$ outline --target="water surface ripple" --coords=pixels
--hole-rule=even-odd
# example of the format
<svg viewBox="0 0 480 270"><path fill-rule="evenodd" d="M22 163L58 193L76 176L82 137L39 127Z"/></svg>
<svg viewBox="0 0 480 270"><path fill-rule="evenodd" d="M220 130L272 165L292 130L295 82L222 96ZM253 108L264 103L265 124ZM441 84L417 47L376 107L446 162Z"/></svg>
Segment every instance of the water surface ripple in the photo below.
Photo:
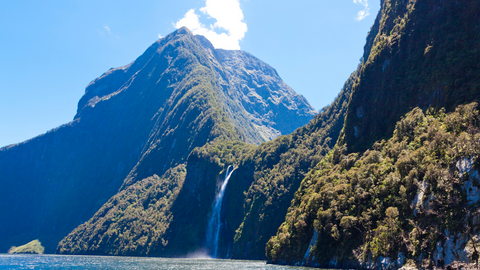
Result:
<svg viewBox="0 0 480 270"><path fill-rule="evenodd" d="M159 269L163 270L172 269L190 269L194 270L207 269L214 269L237 270L244 269L267 270L307 269L309 268L272 265L268 265L263 261L219 260L221 259L182 259L160 258L132 257L98 256L82 256L60 255L22 255L0 254L0 269L135 269Z"/></svg>

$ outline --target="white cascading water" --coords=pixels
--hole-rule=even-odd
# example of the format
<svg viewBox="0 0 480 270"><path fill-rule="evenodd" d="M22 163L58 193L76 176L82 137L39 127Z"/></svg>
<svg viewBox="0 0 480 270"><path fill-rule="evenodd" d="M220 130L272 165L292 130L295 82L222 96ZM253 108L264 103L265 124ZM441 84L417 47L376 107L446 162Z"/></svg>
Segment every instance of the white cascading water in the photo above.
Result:
<svg viewBox="0 0 480 270"><path fill-rule="evenodd" d="M218 244L220 229L222 224L221 219L221 208L225 190L231 175L235 169L231 164L227 169L224 181L219 191L216 196L214 203L212 213L208 225L206 239L207 248L209 249L210 254L213 258L217 258ZM230 171L231 166L233 169Z"/></svg>

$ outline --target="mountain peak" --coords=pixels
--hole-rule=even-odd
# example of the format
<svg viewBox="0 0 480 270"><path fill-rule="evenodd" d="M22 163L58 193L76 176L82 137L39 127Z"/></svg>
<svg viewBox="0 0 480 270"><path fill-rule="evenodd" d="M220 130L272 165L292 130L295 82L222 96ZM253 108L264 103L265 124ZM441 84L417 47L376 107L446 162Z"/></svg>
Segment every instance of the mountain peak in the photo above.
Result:
<svg viewBox="0 0 480 270"><path fill-rule="evenodd" d="M193 33L186 27L184 26L171 33L171 35L193 35Z"/></svg>

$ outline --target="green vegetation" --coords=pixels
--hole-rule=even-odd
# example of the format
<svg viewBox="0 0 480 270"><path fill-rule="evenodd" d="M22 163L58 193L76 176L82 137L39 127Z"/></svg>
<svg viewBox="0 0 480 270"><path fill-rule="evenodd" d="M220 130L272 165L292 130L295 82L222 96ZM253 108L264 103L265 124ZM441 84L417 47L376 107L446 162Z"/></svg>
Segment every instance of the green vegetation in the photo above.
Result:
<svg viewBox="0 0 480 270"><path fill-rule="evenodd" d="M400 252L423 267L430 268L436 263L433 256L438 242L453 234L460 233L468 238L478 232L480 215L477 210L480 198L469 196L472 190L468 188L470 181L475 188L480 186L478 171L480 167L480 119L476 102L466 105L461 105L452 113L430 110L425 115L419 107L414 109L397 122L393 137L375 143L372 148L362 153L347 153L345 147L335 147L303 180L288 211L285 221L267 244L267 256L271 262L301 263L315 230L320 235L311 250L309 261L314 255L316 263L327 267L333 257L340 262L355 261L359 263L383 257L397 258Z"/></svg>
<svg viewBox="0 0 480 270"><path fill-rule="evenodd" d="M431 268L443 254L434 256L438 244L454 238L463 237L472 243L472 235L478 232L477 201L471 193L478 185L478 113L475 104L460 105L480 100L480 24L478 19L479 1L444 1L440 4L432 0L418 1L384 0L376 21L368 36L363 59L353 83L344 126L335 147L303 180L291 204L284 222L267 244L267 257L272 263L293 264L302 263L314 266L356 268L363 262L374 262L377 258L388 257L394 262L401 253L423 268ZM460 171L461 163L473 167L469 173ZM313 236L318 237L313 246L308 246Z"/></svg>
<svg viewBox="0 0 480 270"><path fill-rule="evenodd" d="M135 255L147 254L158 245L167 245L168 243L165 239L165 233L173 217L170 209L175 201L184 183L186 171L183 164L169 170L161 177L155 175L135 183L113 197L88 221L78 227L60 242L56 253L81 254Z"/></svg>
<svg viewBox="0 0 480 270"><path fill-rule="evenodd" d="M216 193L223 182L225 178L226 170L230 164L238 168L239 157L252 150L255 146L236 141L227 141L219 139L207 144L204 146L196 149L189 155L187 165L187 175L184 186L172 210L175 217L172 221L168 235L169 239L169 246L155 254L163 256L183 256L204 247L208 220L211 212ZM235 188L236 197L234 194L229 200L232 201L239 200L243 203L243 198L237 195L243 195L239 189ZM230 210L240 208L230 208L224 199L223 212L233 212L238 216L239 212ZM221 247L228 247L224 237L220 237ZM234 183L231 178L228 186L233 187L241 183ZM226 256L227 250L221 250L222 256ZM227 220L226 224L230 224Z"/></svg>
<svg viewBox="0 0 480 270"><path fill-rule="evenodd" d="M430 268L449 251L435 255L436 249L448 239L464 238L476 251L472 236L478 233L478 201L475 194L478 183L479 150L478 113L475 104L462 105L473 101L478 102L480 95L480 26L478 19L479 2L463 1L445 1L440 5L435 0L413 1L385 0L367 39L363 60L354 83L343 130L335 147L305 178L295 196L284 222L267 245L267 256L271 262L292 264L301 263L317 266L356 267L363 262L375 262L376 258L389 257L393 261L402 254L422 268ZM318 237L314 245L308 246L313 236ZM471 260L478 259L478 253L474 251ZM468 261L468 256L461 260Z"/></svg>
<svg viewBox="0 0 480 270"><path fill-rule="evenodd" d="M45 249L44 248L41 244L41 243L38 239L30 242L24 245L17 247L14 246L9 249L8 253L11 254L43 254Z"/></svg>

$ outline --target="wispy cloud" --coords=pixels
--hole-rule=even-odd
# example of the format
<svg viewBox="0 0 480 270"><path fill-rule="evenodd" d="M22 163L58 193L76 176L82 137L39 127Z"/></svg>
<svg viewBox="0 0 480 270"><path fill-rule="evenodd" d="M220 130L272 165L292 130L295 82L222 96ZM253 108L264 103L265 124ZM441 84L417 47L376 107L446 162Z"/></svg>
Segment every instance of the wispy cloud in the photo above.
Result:
<svg viewBox="0 0 480 270"><path fill-rule="evenodd" d="M108 24L104 24L102 28L97 28L97 31L99 35L104 37L107 38L115 38L120 39L120 36L113 31L111 29L109 25Z"/></svg>
<svg viewBox="0 0 480 270"><path fill-rule="evenodd" d="M111 35L112 34L110 29L108 25L104 25L103 27L108 33L109 34Z"/></svg>
<svg viewBox="0 0 480 270"><path fill-rule="evenodd" d="M240 5L239 0L206 0L205 7L199 8L200 14L197 14L196 10L192 9L187 12L184 17L175 23L174 25L177 29L184 26L190 29L195 34L202 35L209 39L216 48L231 49L240 49L239 41L243 39L247 30L247 26L245 22L243 22L244 17ZM215 20L216 22L207 26L200 22L200 16L206 16ZM218 33L221 31L225 31L228 33Z"/></svg>
<svg viewBox="0 0 480 270"><path fill-rule="evenodd" d="M369 10L368 0L354 0L352 1L356 4L359 4L364 6L364 9L358 12L356 19L357 21L361 21L362 20L366 17L370 15Z"/></svg>

